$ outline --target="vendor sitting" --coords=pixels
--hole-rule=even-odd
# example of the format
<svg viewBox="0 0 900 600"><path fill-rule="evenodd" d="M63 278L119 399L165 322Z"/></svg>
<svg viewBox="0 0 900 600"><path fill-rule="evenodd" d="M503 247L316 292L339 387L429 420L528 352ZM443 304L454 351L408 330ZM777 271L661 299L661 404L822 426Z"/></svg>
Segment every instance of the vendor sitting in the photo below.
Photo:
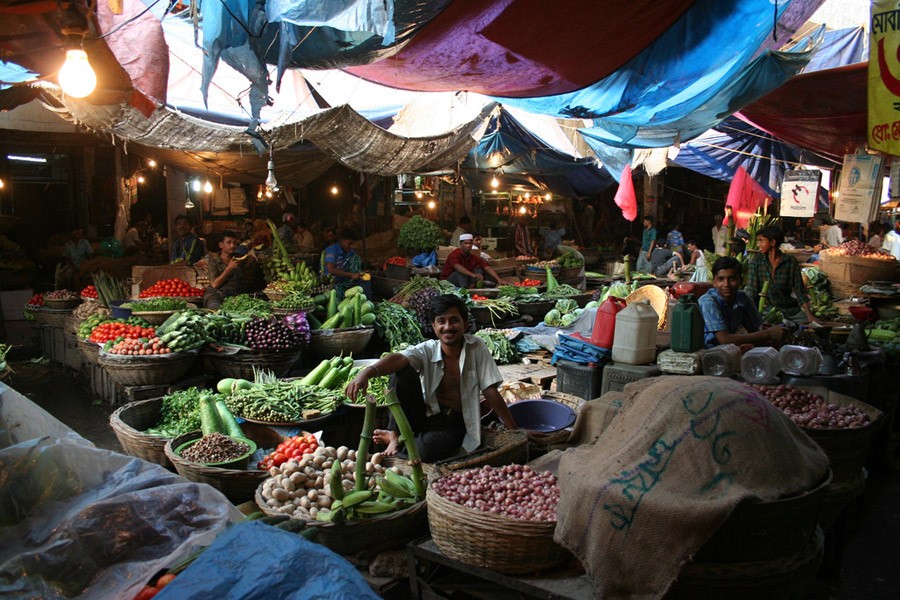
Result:
<svg viewBox="0 0 900 600"><path fill-rule="evenodd" d="M469 453L481 444L480 412L479 400L482 393L488 405L508 429L518 428L498 390L502 377L484 342L476 336L465 334L469 317L464 303L457 295L445 294L434 299L430 311L433 330L438 339L426 341L401 352L387 355L362 370L347 386L345 392L349 398L357 398L360 393L365 393L370 379L377 376L397 374L391 381L391 387L395 388L402 408L414 433L415 444L422 461L432 462L453 456L461 447ZM388 445L383 454L390 457L400 451L399 430L392 418L388 430L375 430L373 438L377 443Z"/></svg>
<svg viewBox="0 0 900 600"><path fill-rule="evenodd" d="M325 274L333 276L340 297L343 297L343 292L354 285L361 276L362 265L361 260L353 248L359 237L352 228L344 228L341 233L339 241L327 247L324 252L324 258Z"/></svg>
<svg viewBox="0 0 900 600"><path fill-rule="evenodd" d="M440 278L448 281L458 287L464 288L477 287L480 281L492 286L506 283L480 256L473 252L473 234L465 233L460 236L460 246L449 255L441 273ZM492 281L485 279L485 273L492 277Z"/></svg>
<svg viewBox="0 0 900 600"><path fill-rule="evenodd" d="M656 242L655 246L651 253L650 264L651 274L657 277L666 277L674 268L680 268L684 266L684 260L680 253L674 252L666 247L666 240L660 237Z"/></svg>
<svg viewBox="0 0 900 600"><path fill-rule="evenodd" d="M787 330L779 325L761 330L762 321L757 309L748 295L740 290L743 283L741 264L734 257L719 257L712 266L713 286L699 300L699 306L704 322L704 344L707 349L720 344L778 346L787 334Z"/></svg>
<svg viewBox="0 0 900 600"><path fill-rule="evenodd" d="M218 245L220 253L214 254L210 253L207 264L207 268L210 284L204 291L203 306L210 309L218 309L226 297L259 291L264 285L256 257L248 254L246 247L238 245L240 241L237 232L226 230L222 234L222 238Z"/></svg>

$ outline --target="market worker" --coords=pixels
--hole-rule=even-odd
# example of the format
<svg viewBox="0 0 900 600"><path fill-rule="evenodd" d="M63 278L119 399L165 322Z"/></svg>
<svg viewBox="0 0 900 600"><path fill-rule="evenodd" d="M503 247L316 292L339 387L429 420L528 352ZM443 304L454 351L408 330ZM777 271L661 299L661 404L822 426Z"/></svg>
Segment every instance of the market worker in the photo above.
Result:
<svg viewBox="0 0 900 600"><path fill-rule="evenodd" d="M650 263L652 252L657 243L656 238L656 230L653 226L653 218L650 216L645 216L642 222L643 228L641 246L641 251L638 256L636 266L638 272L648 273L651 269Z"/></svg>
<svg viewBox="0 0 900 600"><path fill-rule="evenodd" d="M557 228L557 222L554 220L550 220L548 226L539 228L539 233L542 237L541 248L541 256L546 259L552 258L555 253L558 246L562 243L562 239L566 232L565 228Z"/></svg>
<svg viewBox="0 0 900 600"><path fill-rule="evenodd" d="M452 234L450 244L452 246L459 247L460 236L464 234L471 233L472 227L471 218L464 214L459 220L459 224Z"/></svg>
<svg viewBox="0 0 900 600"><path fill-rule="evenodd" d="M354 245L360 238L352 228L343 228L339 240L324 250L324 261L326 273L334 278L336 287L339 291L339 295L343 296L343 291L353 286L355 281L361 277L362 264L359 256L355 253Z"/></svg>
<svg viewBox="0 0 900 600"><path fill-rule="evenodd" d="M63 253L64 257L70 259L76 270L80 266L83 261L89 258L94 254L90 244L83 236L83 229L77 228L70 233L70 239L64 244Z"/></svg>
<svg viewBox="0 0 900 600"><path fill-rule="evenodd" d="M517 429L516 424L498 390L502 377L484 342L476 336L465 334L468 324L468 314L464 302L456 295L447 294L436 297L431 306L430 317L436 340L429 340L397 353L389 354L361 371L345 388L347 396L354 399L366 392L369 380L377 376L397 374L391 381L391 387L395 387L402 408L411 426L420 458L426 462L434 462L454 455L461 446L467 453L474 450L481 444L480 397L483 393L488 405L500 419L507 429ZM374 430L373 441L387 445L384 455L395 455L401 449L396 424L392 419L387 430Z"/></svg>
<svg viewBox="0 0 900 600"><path fill-rule="evenodd" d="M145 246L142 240L144 232L147 226L147 221L139 220L132 225L126 232L124 240L124 250L126 255L134 254L143 250Z"/></svg>
<svg viewBox="0 0 900 600"><path fill-rule="evenodd" d="M747 292L755 300L759 297L765 282L769 282L767 297L767 305L776 307L787 320L800 324L817 323L809 304L809 299L803 282L799 262L792 256L783 254L779 248L784 241L784 234L778 226L768 226L756 233L758 252L753 253L749 261L747 274Z"/></svg>
<svg viewBox="0 0 900 600"><path fill-rule="evenodd" d="M900 218L896 218L893 229L885 233L882 248L895 257L895 259L900 260Z"/></svg>
<svg viewBox="0 0 900 600"><path fill-rule="evenodd" d="M504 280L477 254L473 252L473 234L465 233L460 236L460 246L449 254L441 273L440 278L448 281L458 287L465 288L474 287L480 282L504 284ZM493 281L485 281L485 273L492 277Z"/></svg>
<svg viewBox="0 0 900 600"><path fill-rule="evenodd" d="M312 234L303 222L298 222L295 227L295 232L293 235L293 240L297 248L299 253L311 253L315 252L315 242Z"/></svg>
<svg viewBox="0 0 900 600"><path fill-rule="evenodd" d="M741 265L734 257L720 257L714 263L712 269L713 288L709 289L698 301L704 324L704 346L708 348L721 344L778 346L785 337L788 330L779 326L761 330L762 320L753 302L747 294L740 290L743 282Z"/></svg>
<svg viewBox="0 0 900 600"><path fill-rule="evenodd" d="M209 253L207 268L210 284L204 291L203 300L203 308L218 309L226 297L257 291L261 289L261 285L254 285L259 273L258 264L254 256L247 253L247 248L240 245L239 234L231 230L225 230L222 234L222 238L218 245L219 252L215 254Z"/></svg>
<svg viewBox="0 0 900 600"><path fill-rule="evenodd" d="M843 233L839 224L832 219L827 219L828 226L829 225L825 231L825 247L832 247L839 246L843 241Z"/></svg>
<svg viewBox="0 0 900 600"><path fill-rule="evenodd" d="M881 223L877 222L873 222L869 229L871 236L868 241L867 244L873 248L880 249L883 242L882 236L883 230Z"/></svg>
<svg viewBox="0 0 900 600"><path fill-rule="evenodd" d="M175 218L174 225L175 241L173 247L171 258L171 262L179 262L183 261L190 265L195 263L202 259L204 255L204 244L200 239L192 230L192 223L190 219L187 215L180 215Z"/></svg>
<svg viewBox="0 0 900 600"><path fill-rule="evenodd" d="M483 251L483 241L481 235L474 235L473 240L473 244L472 251L478 254L482 260L489 261L493 259L490 255Z"/></svg>
<svg viewBox="0 0 900 600"><path fill-rule="evenodd" d="M672 225L672 229L667 235L666 241L669 248L673 253L682 254L684 249L684 239L682 234L680 231L680 224L676 223Z"/></svg>
<svg viewBox="0 0 900 600"><path fill-rule="evenodd" d="M718 255L724 255L727 241L727 228L723 226L723 215L717 214L714 218L714 225L712 228L712 242L713 240L714 253Z"/></svg>
<svg viewBox="0 0 900 600"><path fill-rule="evenodd" d="M282 225L276 230L281 241L285 244L289 244L292 242L294 234L294 226L293 228L294 215L290 213L284 213L282 216Z"/></svg>
<svg viewBox="0 0 900 600"><path fill-rule="evenodd" d="M649 273L657 277L666 277L673 268L679 268L684 266L684 260L680 253L673 252L666 247L666 240L661 238L656 241L651 256Z"/></svg>

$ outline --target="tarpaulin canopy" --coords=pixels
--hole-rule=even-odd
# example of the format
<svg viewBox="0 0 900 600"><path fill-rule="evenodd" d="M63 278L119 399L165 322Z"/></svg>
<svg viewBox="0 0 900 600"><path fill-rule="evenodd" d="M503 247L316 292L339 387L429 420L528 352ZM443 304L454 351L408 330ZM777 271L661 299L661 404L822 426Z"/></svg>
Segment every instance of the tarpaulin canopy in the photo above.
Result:
<svg viewBox="0 0 900 600"><path fill-rule="evenodd" d="M555 193L572 197L596 195L611 184L613 180L594 158L579 158L552 147L527 129L507 111L502 109L491 118L487 130L476 147L470 151L461 165L460 172L470 187L487 189L483 180L497 174L503 178L505 187L517 184L528 185L551 190Z"/></svg>

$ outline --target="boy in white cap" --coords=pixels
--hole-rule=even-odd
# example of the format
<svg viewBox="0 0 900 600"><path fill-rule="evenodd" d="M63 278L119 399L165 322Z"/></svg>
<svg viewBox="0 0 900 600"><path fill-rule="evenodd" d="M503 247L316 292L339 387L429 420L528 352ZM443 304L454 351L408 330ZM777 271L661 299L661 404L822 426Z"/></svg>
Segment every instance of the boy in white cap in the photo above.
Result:
<svg viewBox="0 0 900 600"><path fill-rule="evenodd" d="M461 288L478 287L481 282L491 285L501 285L506 282L479 256L472 252L473 246L473 235L469 233L462 233L460 237L459 247L448 256L440 277ZM492 281L485 280L485 272L494 280Z"/></svg>

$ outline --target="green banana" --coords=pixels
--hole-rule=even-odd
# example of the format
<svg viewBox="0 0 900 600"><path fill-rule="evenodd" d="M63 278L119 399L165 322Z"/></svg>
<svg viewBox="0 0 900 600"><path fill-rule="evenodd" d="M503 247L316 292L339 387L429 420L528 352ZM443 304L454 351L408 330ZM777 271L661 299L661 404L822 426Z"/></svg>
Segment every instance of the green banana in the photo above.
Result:
<svg viewBox="0 0 900 600"><path fill-rule="evenodd" d="M397 498L410 497L410 493L408 489L402 485L397 484L388 479L383 477L378 479L377 483L380 489L387 495Z"/></svg>
<svg viewBox="0 0 900 600"><path fill-rule="evenodd" d="M339 501L344 498L344 490L342 484L342 473L340 461L335 460L332 467L331 472L330 489L331 495L334 500Z"/></svg>
<svg viewBox="0 0 900 600"><path fill-rule="evenodd" d="M343 506L345 509L354 507L372 497L372 490L363 490L354 492L353 492L344 496L343 501Z"/></svg>
<svg viewBox="0 0 900 600"><path fill-rule="evenodd" d="M396 473L387 468L384 473L387 480L393 484L403 487L406 491L405 497L415 497L416 493L414 482L408 477Z"/></svg>
<svg viewBox="0 0 900 600"><path fill-rule="evenodd" d="M390 503L378 501L367 501L355 507L354 510L358 513L366 515L374 515L387 513L396 510L396 506Z"/></svg>

